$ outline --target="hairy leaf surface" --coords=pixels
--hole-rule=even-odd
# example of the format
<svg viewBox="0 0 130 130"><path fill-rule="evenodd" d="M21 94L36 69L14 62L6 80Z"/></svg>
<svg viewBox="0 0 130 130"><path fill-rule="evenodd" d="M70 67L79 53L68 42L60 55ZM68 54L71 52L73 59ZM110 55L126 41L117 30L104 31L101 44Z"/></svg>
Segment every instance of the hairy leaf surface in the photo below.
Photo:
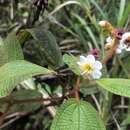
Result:
<svg viewBox="0 0 130 130"><path fill-rule="evenodd" d="M0 68L0 97L3 97L9 95L13 89L14 89L16 85L20 83L22 81L31 77L35 75L42 74L47 74L51 72L51 71L47 69L34 64L28 62L23 60L17 60L15 61L14 61L7 63L1 67Z"/></svg>
<svg viewBox="0 0 130 130"><path fill-rule="evenodd" d="M130 79L125 79L117 78L119 79L115 78L103 78L105 79L101 79L96 81L98 85L107 90L108 91L110 91L112 93L123 96L130 97Z"/></svg>
<svg viewBox="0 0 130 130"><path fill-rule="evenodd" d="M40 47L40 50L43 56L47 62L51 67L56 68L62 65L62 55L57 43L55 38L51 32L40 28L35 28L33 29L29 29L26 31L30 32L30 33L36 41L37 42L36 45L37 43Z"/></svg>
<svg viewBox="0 0 130 130"><path fill-rule="evenodd" d="M70 99L70 100L66 102L60 107L54 120L51 127L51 130L105 130L105 128L102 121L101 120L98 114L94 108L87 102L83 101L78 102L74 99Z"/></svg>
<svg viewBox="0 0 130 130"><path fill-rule="evenodd" d="M23 60L24 59L22 50L19 42L16 36L15 32L11 32L4 41L4 46L7 56L7 62L8 62L15 60Z"/></svg>

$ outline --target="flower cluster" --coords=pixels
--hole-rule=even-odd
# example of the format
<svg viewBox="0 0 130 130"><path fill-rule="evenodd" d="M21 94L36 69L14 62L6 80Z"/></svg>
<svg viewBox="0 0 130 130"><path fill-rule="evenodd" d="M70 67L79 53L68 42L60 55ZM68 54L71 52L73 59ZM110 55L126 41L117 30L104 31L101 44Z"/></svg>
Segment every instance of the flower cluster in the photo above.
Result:
<svg viewBox="0 0 130 130"><path fill-rule="evenodd" d="M120 54L123 50L130 51L130 32L125 32L122 30L114 28L109 22L104 20L105 21L100 21L99 24L101 27L106 29L111 35L112 36L107 37L106 42L106 44L105 48L108 48L106 49L112 48L115 43L114 44L115 40L116 39L120 40L119 41L116 51L117 54Z"/></svg>
<svg viewBox="0 0 130 130"><path fill-rule="evenodd" d="M102 75L101 71L100 71L102 68L102 63L99 61L95 60L95 57L92 55L88 55L87 57L83 56L80 56L80 61L76 63L78 64L81 71L81 73L83 76L85 78L90 80L95 79L99 79Z"/></svg>
<svg viewBox="0 0 130 130"><path fill-rule="evenodd" d="M130 32L127 32L123 34L121 40L119 40L119 45L117 46L116 53L119 54L120 54L123 50L130 51L130 39L129 41L130 37ZM115 39L111 39L113 38L109 36L106 40L106 47L109 48L110 46L110 49L113 44L114 40Z"/></svg>

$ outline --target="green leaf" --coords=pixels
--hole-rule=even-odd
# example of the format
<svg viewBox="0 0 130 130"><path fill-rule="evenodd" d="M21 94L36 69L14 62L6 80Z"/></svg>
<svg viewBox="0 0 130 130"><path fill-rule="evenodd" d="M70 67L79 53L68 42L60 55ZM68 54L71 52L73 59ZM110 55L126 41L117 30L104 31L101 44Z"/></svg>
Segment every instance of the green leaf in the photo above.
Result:
<svg viewBox="0 0 130 130"><path fill-rule="evenodd" d="M52 68L56 68L62 65L62 55L57 43L55 38L51 32L40 28L35 28L33 29L29 29L26 31L30 32L30 33L32 36L36 41L39 46L39 48L43 56L47 62Z"/></svg>
<svg viewBox="0 0 130 130"><path fill-rule="evenodd" d="M124 2L127 2L124 0L125 1L121 0L120 5L123 1L123 5L121 6L123 7L119 7L123 9L122 10L121 12L123 13L122 16L120 20L118 20L118 27L122 28L121 27L123 28L125 25L129 17L130 11L130 2L126 3L126 6L125 4L124 6L125 3ZM125 6L127 7L124 7Z"/></svg>
<svg viewBox="0 0 130 130"><path fill-rule="evenodd" d="M0 66L1 66L6 63L8 62L7 59L7 53L5 48L3 39L1 37L0 39Z"/></svg>
<svg viewBox="0 0 130 130"><path fill-rule="evenodd" d="M23 54L19 41L17 39L15 32L13 32L9 34L5 40L4 41L1 37L0 40L0 66L4 65L4 64L14 60L23 60L24 58Z"/></svg>
<svg viewBox="0 0 130 130"><path fill-rule="evenodd" d="M105 79L101 79L96 81L98 85L107 90L108 91L110 91L112 93L123 96L130 97L130 79L125 79L117 78L119 79L115 78L103 78Z"/></svg>
<svg viewBox="0 0 130 130"><path fill-rule="evenodd" d="M120 6L118 18L118 27L120 24L121 20L124 16L124 12L126 7L125 8L126 4L126 0L120 0Z"/></svg>
<svg viewBox="0 0 130 130"><path fill-rule="evenodd" d="M7 63L1 67L0 68L0 97L8 96L15 87L17 85L22 81L23 81L35 75L43 74L47 74L52 72L51 71L47 69L34 64L28 62L23 60L18 60L14 61Z"/></svg>
<svg viewBox="0 0 130 130"><path fill-rule="evenodd" d="M66 102L60 107L54 120L51 127L51 130L105 130L105 128L102 121L101 120L98 114L94 108L88 103L84 101L77 102L75 99L71 99Z"/></svg>
<svg viewBox="0 0 130 130"><path fill-rule="evenodd" d="M13 92L11 95L11 97L16 100L25 100L32 99L41 98L41 93L36 90L19 90L21 91ZM15 112L18 111L16 112L21 111L33 111L37 109L41 106L41 103L37 103L35 102L36 103L32 103L26 104L28 103L22 104L17 105L17 104L12 107L11 111ZM28 106L29 104L29 108Z"/></svg>
<svg viewBox="0 0 130 130"><path fill-rule="evenodd" d="M19 42L16 36L15 32L11 32L13 33L10 33L4 41L4 47L3 45L4 49L5 53L6 51L5 57L8 63L9 62L15 60L23 60L24 58L22 50Z"/></svg>
<svg viewBox="0 0 130 130"><path fill-rule="evenodd" d="M80 70L77 64L78 59L72 55L67 55L66 53L63 57L63 61L69 66L72 71L78 75L80 75Z"/></svg>

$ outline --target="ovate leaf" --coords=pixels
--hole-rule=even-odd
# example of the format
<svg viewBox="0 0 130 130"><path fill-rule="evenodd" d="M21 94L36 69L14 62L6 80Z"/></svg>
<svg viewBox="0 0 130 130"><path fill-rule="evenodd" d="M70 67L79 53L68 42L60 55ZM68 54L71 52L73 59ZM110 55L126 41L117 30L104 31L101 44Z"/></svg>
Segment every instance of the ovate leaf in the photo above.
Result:
<svg viewBox="0 0 130 130"><path fill-rule="evenodd" d="M18 60L14 61L7 63L1 67L0 68L0 97L3 97L9 95L11 92L15 87L17 85L22 81L27 79L35 75L43 74L47 74L52 72L51 71L47 69L34 64L28 62L23 60Z"/></svg>
<svg viewBox="0 0 130 130"><path fill-rule="evenodd" d="M125 79L117 78L119 79L113 78L103 78L105 79L101 79L96 81L98 85L107 90L108 91L110 91L112 93L123 96L130 97L130 79Z"/></svg>
<svg viewBox="0 0 130 130"><path fill-rule="evenodd" d="M63 57L63 61L67 64L72 71L78 75L80 75L80 70L77 64L78 59L72 55L67 55L66 53Z"/></svg>
<svg viewBox="0 0 130 130"><path fill-rule="evenodd" d="M23 54L19 41L17 39L15 32L11 32L4 41L1 37L0 40L0 66L4 65L4 64L9 62L11 61L18 60L22 60L24 59Z"/></svg>
<svg viewBox="0 0 130 130"><path fill-rule="evenodd" d="M105 130L105 128L102 121L101 120L98 114L94 108L88 103L84 101L77 102L75 99L70 99L70 100L66 102L60 107L54 120L51 127L51 130Z"/></svg>
<svg viewBox="0 0 130 130"><path fill-rule="evenodd" d="M50 31L42 29L43 28L36 28L32 29L28 29L27 31L30 32L30 33L35 40L36 40L36 44L38 44L39 48L39 50L41 53L43 57L44 57L48 64L49 65L54 68L56 68L62 65L62 55L60 50L56 41L56 39Z"/></svg>
<svg viewBox="0 0 130 130"><path fill-rule="evenodd" d="M23 60L24 59L22 50L19 42L16 36L15 32L11 32L10 35L9 33L7 37L4 41L4 47L6 52L7 62L9 62L15 60Z"/></svg>

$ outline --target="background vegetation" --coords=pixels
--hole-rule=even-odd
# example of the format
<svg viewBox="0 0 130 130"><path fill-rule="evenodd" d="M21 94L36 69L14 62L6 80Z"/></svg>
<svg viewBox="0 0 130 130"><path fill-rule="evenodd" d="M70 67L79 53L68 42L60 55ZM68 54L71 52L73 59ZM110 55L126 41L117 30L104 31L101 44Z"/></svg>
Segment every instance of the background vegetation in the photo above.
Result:
<svg viewBox="0 0 130 130"><path fill-rule="evenodd" d="M7 106L1 101L1 118L3 114L5 112L4 119L1 124L0 129L5 130L49 130L57 108L64 100L74 96L72 91L75 84L76 75L71 70L67 68L67 65L63 63L62 55L66 54L71 54L78 56L82 54L86 55L91 50L95 48L99 50L100 60L104 58L105 53L104 48L105 41L107 34L101 30L98 24L99 21L104 19L109 21L114 27L128 31L130 27L130 1L128 0L55 0L0 0L0 34L2 38L6 38L9 33L13 31L17 31L17 37L19 40L26 60L41 66L48 68L52 68L58 72L58 75L35 76L33 82L32 79L23 82L14 89L13 90L14 94L17 99L27 99L39 97L39 92L40 90L40 97L48 98L54 96L63 96L59 99L45 102L39 101L40 104L36 102L32 104L24 103L25 104L13 105L8 112L4 111ZM83 80L80 84L80 98L91 103L97 110L101 116L108 130L130 130L130 99L122 96L115 95L98 88L94 81L90 82ZM120 55L116 55L104 66L103 77L124 78L130 78L130 58L129 56L130 52L124 52ZM33 91L38 88L38 92ZM45 43L47 43L45 47Z"/></svg>

